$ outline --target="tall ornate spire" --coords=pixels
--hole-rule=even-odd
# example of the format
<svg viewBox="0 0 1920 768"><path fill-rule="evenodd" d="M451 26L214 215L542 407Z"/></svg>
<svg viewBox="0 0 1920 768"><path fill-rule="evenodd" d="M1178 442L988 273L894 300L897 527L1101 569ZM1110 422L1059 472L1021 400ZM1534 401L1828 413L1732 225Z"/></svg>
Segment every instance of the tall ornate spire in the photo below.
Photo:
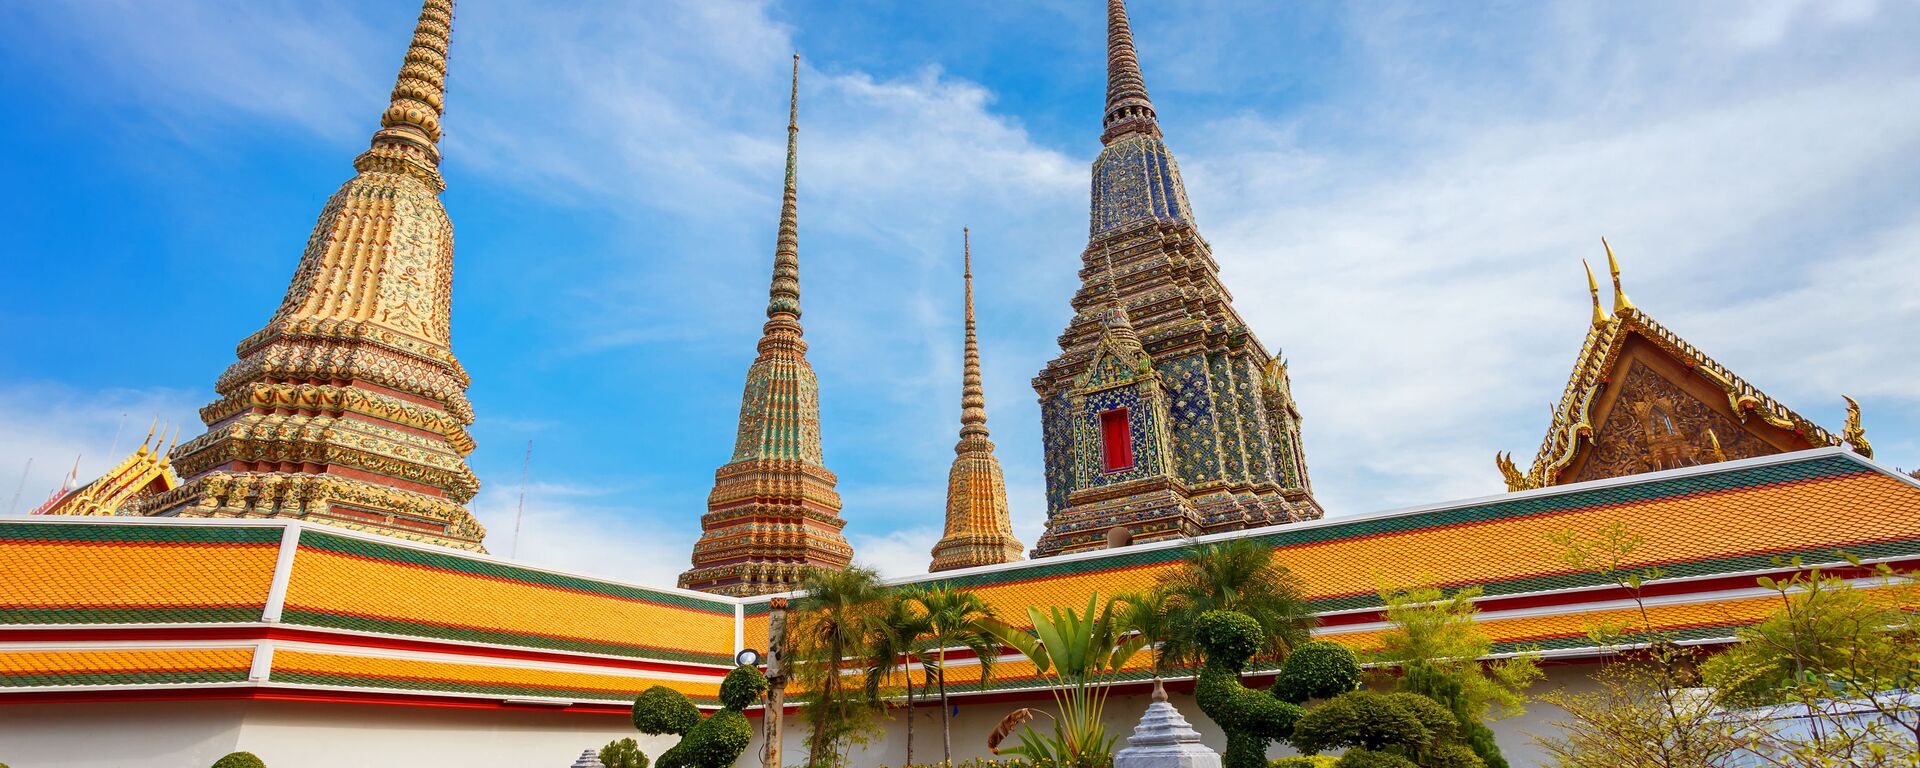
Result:
<svg viewBox="0 0 1920 768"><path fill-rule="evenodd" d="M1140 69L1123 0L1108 0L1108 82L1103 129L1103 143L1110 143L1120 136L1131 133L1159 134L1154 111Z"/></svg>
<svg viewBox="0 0 1920 768"><path fill-rule="evenodd" d="M993 452L994 446L989 437L974 315L969 230L963 227L964 337L962 405L960 439L955 447L956 457L950 470L944 535L932 550L931 572L1014 561L1020 559L1023 545L1013 536L1002 469Z"/></svg>
<svg viewBox="0 0 1920 768"><path fill-rule="evenodd" d="M452 11L452 0L425 0L392 94L368 149L353 162L357 172L324 206L279 309L263 328L237 345L238 360L214 384L221 398L200 411L208 433L175 448L171 459L187 481L153 500L151 514L193 517L291 517L477 551L485 531L463 506L478 491L478 481L464 460L475 446L466 428L474 418L464 392L470 381L450 347L450 302L453 260L453 228L437 195L446 187L438 172L440 125Z"/></svg>
<svg viewBox="0 0 1920 768"><path fill-rule="evenodd" d="M1035 557L1319 518L1300 445L1300 419L1285 372L1235 310L1208 244L1199 234L1176 160L1164 140L1146 88L1123 0L1107 0L1108 77L1099 154L1091 168L1088 244L1081 256L1081 286L1071 302L1075 315L1059 339L1061 351L1033 381L1042 406L1049 526L1032 551Z"/></svg>
<svg viewBox="0 0 1920 768"><path fill-rule="evenodd" d="M692 568L680 574L680 587L739 596L791 591L811 568L843 569L851 562L852 550L843 536L836 476L825 468L821 444L817 377L806 359L800 320L796 176L797 160L797 104L799 56L794 56L784 190L763 334L757 346L758 355L748 371L732 459L718 470L702 523L703 532L692 553Z"/></svg>

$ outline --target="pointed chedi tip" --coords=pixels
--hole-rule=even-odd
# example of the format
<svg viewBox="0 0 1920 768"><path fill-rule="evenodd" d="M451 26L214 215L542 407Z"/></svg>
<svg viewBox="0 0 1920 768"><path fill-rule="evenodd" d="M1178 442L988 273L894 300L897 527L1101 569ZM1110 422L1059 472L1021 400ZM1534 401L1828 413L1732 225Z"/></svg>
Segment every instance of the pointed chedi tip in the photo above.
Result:
<svg viewBox="0 0 1920 768"><path fill-rule="evenodd" d="M1614 313L1618 314L1635 308L1622 287L1620 265L1605 237L1601 237L1607 255L1614 294L1613 309Z"/></svg>
<svg viewBox="0 0 1920 768"><path fill-rule="evenodd" d="M797 53L793 56L787 153L782 204L767 314L770 330L777 324L790 324L795 333L799 331L798 320L801 316L797 235L797 88L800 57Z"/></svg>
<svg viewBox="0 0 1920 768"><path fill-rule="evenodd" d="M1108 0L1108 82L1102 140L1103 144L1109 144L1119 137L1134 133L1159 134L1154 108L1149 98L1137 57L1123 0Z"/></svg>
<svg viewBox="0 0 1920 768"><path fill-rule="evenodd" d="M977 435L983 437L987 435L983 382L980 365L973 300L970 247L970 229L963 227L964 334L962 413L962 437Z"/></svg>

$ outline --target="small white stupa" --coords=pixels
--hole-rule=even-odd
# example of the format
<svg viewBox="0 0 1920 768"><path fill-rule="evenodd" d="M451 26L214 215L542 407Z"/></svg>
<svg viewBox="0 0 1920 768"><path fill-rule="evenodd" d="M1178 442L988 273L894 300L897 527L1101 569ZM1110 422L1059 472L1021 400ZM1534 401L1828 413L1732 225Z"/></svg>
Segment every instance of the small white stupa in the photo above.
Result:
<svg viewBox="0 0 1920 768"><path fill-rule="evenodd" d="M598 759L596 750L589 749L583 751L580 757L568 768L604 768L603 763Z"/></svg>
<svg viewBox="0 0 1920 768"><path fill-rule="evenodd" d="M1156 679L1151 703L1128 741L1128 746L1114 755L1114 768L1220 768L1222 764L1220 755L1202 744L1200 735L1167 699L1163 685Z"/></svg>

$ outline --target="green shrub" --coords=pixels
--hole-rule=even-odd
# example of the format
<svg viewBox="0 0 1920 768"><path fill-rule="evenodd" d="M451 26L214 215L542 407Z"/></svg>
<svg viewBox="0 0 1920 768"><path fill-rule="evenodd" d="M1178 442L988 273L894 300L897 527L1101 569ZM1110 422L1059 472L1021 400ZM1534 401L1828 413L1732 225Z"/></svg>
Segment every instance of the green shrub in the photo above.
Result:
<svg viewBox="0 0 1920 768"><path fill-rule="evenodd" d="M1252 654L1262 646L1260 628L1255 620L1243 614L1227 611L1206 611L1193 624L1194 637L1204 656L1205 664L1196 681L1195 697L1200 709L1226 732L1228 741L1222 768L1267 768L1266 747L1269 741L1287 738L1302 715L1300 707L1246 687L1238 680Z"/></svg>
<svg viewBox="0 0 1920 768"><path fill-rule="evenodd" d="M1458 729L1458 722L1450 711L1432 699L1415 693L1400 692L1385 695L1384 698L1414 717L1429 734L1428 743L1438 743L1451 741Z"/></svg>
<svg viewBox="0 0 1920 768"><path fill-rule="evenodd" d="M1360 682L1360 667L1356 656L1346 647L1327 641L1314 641L1301 645L1285 658L1273 691L1275 696L1296 704L1304 703L1310 699L1327 699L1356 690Z"/></svg>
<svg viewBox="0 0 1920 768"><path fill-rule="evenodd" d="M265 764L260 758L249 752L233 752L221 758L213 764L211 768L265 768Z"/></svg>
<svg viewBox="0 0 1920 768"><path fill-rule="evenodd" d="M1359 748L1349 750L1334 764L1335 768L1418 768L1415 763L1400 755L1375 751Z"/></svg>
<svg viewBox="0 0 1920 768"><path fill-rule="evenodd" d="M719 688L719 698L724 708L739 710L758 703L768 690L769 683L764 674L757 673L749 674L743 673L741 669L736 669L726 676Z"/></svg>
<svg viewBox="0 0 1920 768"><path fill-rule="evenodd" d="M1413 749L1432 742L1433 734L1422 723L1421 718L1393 697L1365 691L1342 694L1307 712L1294 727L1291 743L1302 752L1314 754L1338 747L1354 747L1366 750L1378 750L1391 747Z"/></svg>
<svg viewBox="0 0 1920 768"><path fill-rule="evenodd" d="M638 746L637 742L631 738L624 738L609 743L598 752L598 759L607 768L648 768L648 759Z"/></svg>
<svg viewBox="0 0 1920 768"><path fill-rule="evenodd" d="M1267 768L1331 768L1336 765L1339 758L1335 756L1319 755L1280 758L1272 761Z"/></svg>
<svg viewBox="0 0 1920 768"><path fill-rule="evenodd" d="M655 686L645 691L637 697L632 708L632 722L640 732L655 735L681 735L692 729L701 719L698 708L680 692L664 686Z"/></svg>
<svg viewBox="0 0 1920 768"><path fill-rule="evenodd" d="M1473 750L1464 744L1454 743L1444 743L1426 750L1419 761L1420 768L1485 768L1486 764Z"/></svg>
<svg viewBox="0 0 1920 768"><path fill-rule="evenodd" d="M1422 695L1446 706L1453 714L1458 725L1458 739L1473 751L1488 768L1509 768L1497 745L1492 730L1471 712L1463 686L1459 679L1435 669L1429 664L1419 663L1405 666L1396 690Z"/></svg>

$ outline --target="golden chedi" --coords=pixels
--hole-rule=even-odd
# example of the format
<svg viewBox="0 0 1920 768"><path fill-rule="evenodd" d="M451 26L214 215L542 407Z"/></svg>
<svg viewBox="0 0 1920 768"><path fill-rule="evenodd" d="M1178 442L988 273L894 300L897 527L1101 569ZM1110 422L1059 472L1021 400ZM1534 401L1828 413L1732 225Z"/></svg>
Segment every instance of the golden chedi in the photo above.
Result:
<svg viewBox="0 0 1920 768"><path fill-rule="evenodd" d="M289 517L478 551L485 532L464 506L478 491L478 481L464 459L475 447L467 429L474 417L464 392L470 380L450 349L450 300L453 260L453 227L437 195L444 190L438 147L452 15L452 0L426 0L378 132L354 164L357 174L337 191L322 210L281 306L264 327L238 344L238 360L215 382L219 399L200 410L208 432L172 450L172 460L186 482L154 500L149 514L189 517Z"/></svg>
<svg viewBox="0 0 1920 768"><path fill-rule="evenodd" d="M1002 468L994 453L994 444L989 436L974 313L969 232L963 228L964 344L961 430L949 476L946 500L944 534L932 550L931 572L1017 561L1022 557L1023 545L1013 536Z"/></svg>

